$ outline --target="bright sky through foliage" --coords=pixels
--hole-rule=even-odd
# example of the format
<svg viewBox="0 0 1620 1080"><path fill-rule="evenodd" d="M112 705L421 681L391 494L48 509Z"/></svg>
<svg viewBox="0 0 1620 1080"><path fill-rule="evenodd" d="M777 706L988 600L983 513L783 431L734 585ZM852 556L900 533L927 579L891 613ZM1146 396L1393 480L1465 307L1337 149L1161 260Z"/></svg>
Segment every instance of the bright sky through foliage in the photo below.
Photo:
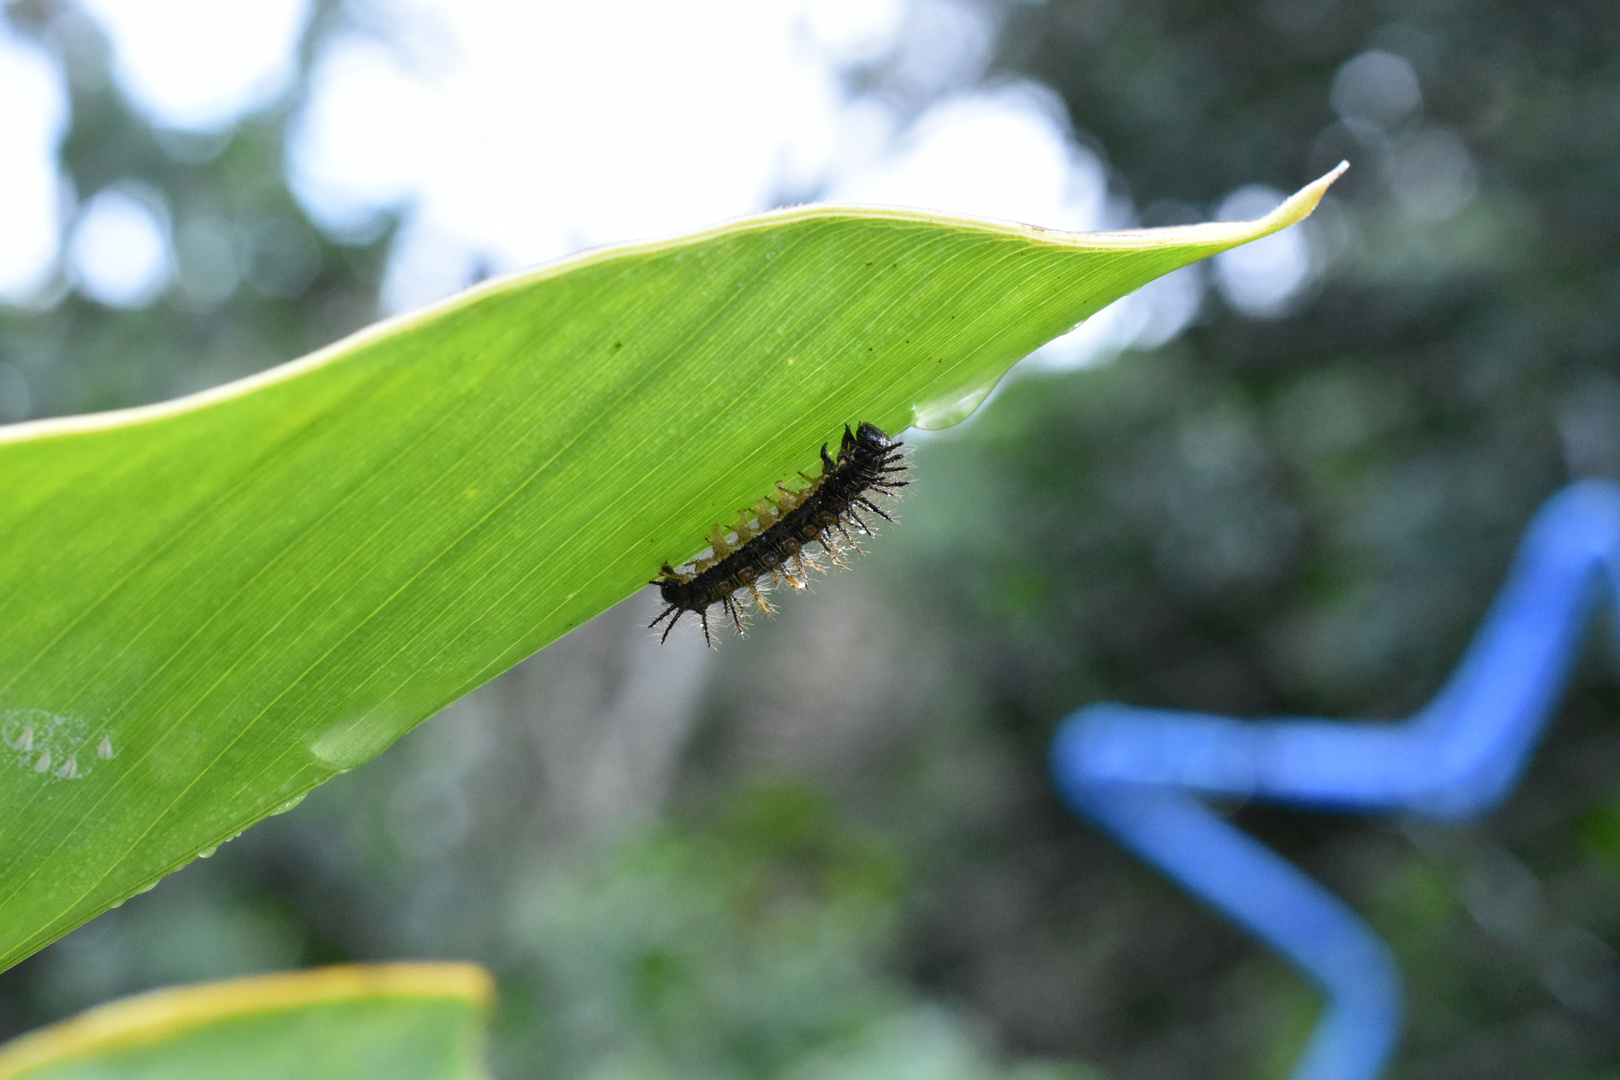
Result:
<svg viewBox="0 0 1620 1080"><path fill-rule="evenodd" d="M264 106L288 89L295 74L295 49L309 14L308 0L251 0L221 3L217 0L77 0L103 27L113 43L113 68L122 90L136 108L158 125L188 131L213 131L230 126L241 113Z"/></svg>
<svg viewBox="0 0 1620 1080"><path fill-rule="evenodd" d="M0 133L0 303L26 303L45 285L59 249L60 192L54 168L54 157L67 123L67 103L59 68L44 50L9 33L0 23Z"/></svg>
<svg viewBox="0 0 1620 1080"><path fill-rule="evenodd" d="M546 261L592 245L679 232L789 202L826 198L919 206L1080 230L1135 225L1131 203L1109 193L1102 164L1072 138L1060 100L1043 86L981 84L994 28L978 8L953 0L718 0L698 11L645 0L526 5L494 0L417 0L408 4L352 6L353 27L328 38L316 58L311 92L290 126L286 164L293 189L315 219L336 235L365 235L393 211L404 217L384 287L383 306L399 312L447 295L481 276ZM225 8L198 0L83 0L111 42L114 72L125 95L154 125L177 130L214 132L289 91L294 49L309 14L308 0L242 0ZM16 39L0 38L0 93L24 105L1 116L0 301L27 303L49 280L60 253L54 151L63 118L60 68L48 54ZM163 295L174 274L169 222L125 200L111 216L95 191L84 191L66 273L91 297L117 306L141 306ZM1063 366L1093 361L1133 342L1152 346L1174 335L1199 310L1204 276L1196 268L1164 280L1092 320L1084 332L1044 349L1046 363ZM880 74L856 95L851 75L861 64ZM142 239L134 258L119 236L99 231L116 227ZM1237 300L1239 308L1263 316L1273 308Z"/></svg>

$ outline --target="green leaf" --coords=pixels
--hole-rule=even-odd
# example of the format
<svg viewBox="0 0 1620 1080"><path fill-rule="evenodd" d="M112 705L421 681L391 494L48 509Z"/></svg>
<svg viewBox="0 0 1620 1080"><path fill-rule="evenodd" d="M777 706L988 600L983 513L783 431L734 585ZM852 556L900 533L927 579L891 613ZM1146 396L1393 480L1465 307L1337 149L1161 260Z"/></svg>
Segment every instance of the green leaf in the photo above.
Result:
<svg viewBox="0 0 1620 1080"><path fill-rule="evenodd" d="M817 462L820 447L859 420L888 430L951 425L969 413L1016 360L1106 305L1168 271L1299 221L1314 207L1335 171L1260 221L1085 235L899 210L814 205L753 217L675 240L606 249L484 285L263 374L164 405L0 428L0 881L0 967L9 965L333 776L372 758L422 719L648 583L665 560L678 565L700 552L709 528Z"/></svg>
<svg viewBox="0 0 1620 1080"><path fill-rule="evenodd" d="M0 1080L218 1080L369 1080L481 1080L485 1019L494 991L484 970L468 964L396 964L326 968L159 991L114 1002L0 1046Z"/></svg>

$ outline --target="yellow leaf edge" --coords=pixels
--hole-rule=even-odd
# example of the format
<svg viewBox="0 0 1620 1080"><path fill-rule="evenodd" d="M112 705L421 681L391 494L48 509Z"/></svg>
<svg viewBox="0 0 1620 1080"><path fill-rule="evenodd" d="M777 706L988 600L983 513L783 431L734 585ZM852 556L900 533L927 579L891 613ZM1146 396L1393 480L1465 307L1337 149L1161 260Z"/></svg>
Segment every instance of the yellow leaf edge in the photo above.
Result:
<svg viewBox="0 0 1620 1080"><path fill-rule="evenodd" d="M1186 260L1192 262L1271 234L1302 221L1312 213L1329 187L1350 165L1343 160L1333 170L1297 191L1267 215L1251 221L1215 222L1157 228L1074 233L1006 220L899 207L846 203L810 203L737 218L693 232L651 240L603 246L534 267L495 277L419 309L381 320L309 354L243 378L166 401L105 412L30 420L0 427L0 445L162 421L305 375L336 362L364 345L399 334L489 296L516 290L588 265L659 252L722 237L809 220L857 217L869 220L922 222L1016 236L1057 247L1094 251L1143 251L1181 246L1199 249Z"/></svg>
<svg viewBox="0 0 1620 1080"><path fill-rule="evenodd" d="M158 1043L222 1021L317 1004L373 998L437 998L459 1000L486 1012L494 1001L494 980L482 966L460 962L429 963L353 964L262 975L151 991L94 1007L74 1017L21 1036L0 1047L0 1080L7 1080L44 1065Z"/></svg>

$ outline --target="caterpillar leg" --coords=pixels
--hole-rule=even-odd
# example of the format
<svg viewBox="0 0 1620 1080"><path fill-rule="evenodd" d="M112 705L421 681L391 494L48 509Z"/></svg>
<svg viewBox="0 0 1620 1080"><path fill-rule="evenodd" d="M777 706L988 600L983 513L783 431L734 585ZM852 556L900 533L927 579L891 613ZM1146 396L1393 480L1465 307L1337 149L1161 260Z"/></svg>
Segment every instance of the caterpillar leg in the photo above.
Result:
<svg viewBox="0 0 1620 1080"><path fill-rule="evenodd" d="M735 628L740 636L745 634L745 628L740 616L740 612L734 597L728 596L721 601L725 609L731 617Z"/></svg>
<svg viewBox="0 0 1620 1080"><path fill-rule="evenodd" d="M674 617L669 622L660 638L660 644L664 643L678 620L683 610L672 604L665 608L653 622L649 624L649 629L656 628L658 624L673 613Z"/></svg>

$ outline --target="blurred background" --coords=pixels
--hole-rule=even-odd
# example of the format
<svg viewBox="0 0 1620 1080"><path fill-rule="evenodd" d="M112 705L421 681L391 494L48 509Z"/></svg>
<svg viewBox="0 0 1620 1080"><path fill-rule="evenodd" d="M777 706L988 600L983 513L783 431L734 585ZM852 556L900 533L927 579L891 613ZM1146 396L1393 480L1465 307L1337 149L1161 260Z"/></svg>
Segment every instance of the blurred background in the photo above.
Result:
<svg viewBox="0 0 1620 1080"><path fill-rule="evenodd" d="M1305 225L1155 283L1024 362L977 416L917 446L913 487L868 557L712 654L691 636L654 648L651 595L630 600L423 725L384 755L0 976L0 1038L153 985L353 959L460 957L488 964L502 984L492 1061L501 1078L1197 1078L1285 1076L1317 1012L1309 985L1067 814L1046 779L1046 743L1063 715L1094 699L1247 714L1405 715L1437 688L1483 611L1532 509L1571 477L1620 474L1620 19L1600 0L1044 0L738 0L527 5L490 0L16 0L0 6L0 420L17 420L154 401L245 375L482 278L596 244L668 233L791 202L828 198L921 205L1083 230L1255 216L1344 157L1353 167ZM1339 892L1394 946L1409 984L1409 1025L1394 1077L1620 1077L1620 685L1613 631L1603 628L1522 787L1488 820L1454 827L1232 806L1235 819Z"/></svg>

